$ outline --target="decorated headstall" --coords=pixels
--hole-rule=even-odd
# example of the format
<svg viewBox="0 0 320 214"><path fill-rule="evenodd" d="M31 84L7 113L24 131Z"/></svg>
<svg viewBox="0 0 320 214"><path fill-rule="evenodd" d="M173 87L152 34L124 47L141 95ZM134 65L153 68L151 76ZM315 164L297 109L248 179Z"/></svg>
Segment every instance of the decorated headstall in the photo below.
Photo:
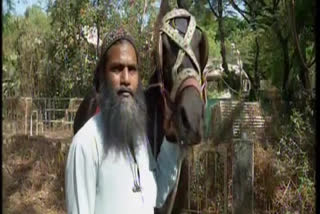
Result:
<svg viewBox="0 0 320 214"><path fill-rule="evenodd" d="M178 93L184 89L191 86L196 88L201 96L206 105L206 74L201 72L201 68L198 62L192 49L191 42L195 31L197 27L195 19L189 12L183 9L174 9L165 15L162 21L162 26L160 30L159 43L160 71L158 75L158 79L160 83L163 83L163 72L162 39L162 34L166 34L169 38L177 44L180 49L175 63L172 69L172 79L174 84L169 97L170 97L171 102L174 102ZM184 36L180 35L177 29L176 29L169 23L175 18L189 18L188 28ZM178 69L181 65L186 54L189 56L196 68L197 69L190 68ZM199 27L197 28L201 31ZM163 90L165 89L161 87Z"/></svg>

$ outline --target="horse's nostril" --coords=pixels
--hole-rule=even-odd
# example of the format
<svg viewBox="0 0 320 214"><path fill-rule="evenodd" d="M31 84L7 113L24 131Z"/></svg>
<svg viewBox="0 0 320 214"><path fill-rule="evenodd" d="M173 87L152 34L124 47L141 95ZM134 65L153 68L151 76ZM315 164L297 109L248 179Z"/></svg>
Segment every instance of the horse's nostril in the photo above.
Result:
<svg viewBox="0 0 320 214"><path fill-rule="evenodd" d="M191 127L189 122L187 116L185 109L186 108L181 107L180 111L182 123L184 125L186 129L190 129L190 127Z"/></svg>

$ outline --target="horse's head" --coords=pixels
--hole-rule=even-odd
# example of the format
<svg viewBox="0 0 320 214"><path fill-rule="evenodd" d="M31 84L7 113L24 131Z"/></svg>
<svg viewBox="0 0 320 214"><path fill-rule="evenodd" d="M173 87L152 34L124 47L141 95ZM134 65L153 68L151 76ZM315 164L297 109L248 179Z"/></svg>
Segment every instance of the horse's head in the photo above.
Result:
<svg viewBox="0 0 320 214"><path fill-rule="evenodd" d="M166 14L162 19L162 24L159 33L158 51L159 55L158 66L159 73L158 78L164 85L164 93L166 98L164 103L165 107L165 114L170 117L170 120L177 129L179 139L186 144L193 144L200 143L203 133L203 126L205 98L205 79L203 75L204 68L207 62L208 54L208 43L205 34L196 25L195 18L185 10L181 9L175 9Z"/></svg>

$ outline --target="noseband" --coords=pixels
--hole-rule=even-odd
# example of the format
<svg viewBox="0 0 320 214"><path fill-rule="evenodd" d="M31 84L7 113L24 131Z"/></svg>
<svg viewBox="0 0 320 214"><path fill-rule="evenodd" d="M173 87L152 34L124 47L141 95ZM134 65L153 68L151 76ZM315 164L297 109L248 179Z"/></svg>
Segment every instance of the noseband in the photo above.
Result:
<svg viewBox="0 0 320 214"><path fill-rule="evenodd" d="M202 73L199 63L196 58L191 46L191 41L193 37L195 31L197 27L195 19L189 12L183 9L174 9L166 14L162 20L162 26L160 30L159 41L159 50L160 72L158 72L158 83L154 85L151 85L151 87L156 86L160 86L162 95L164 97L165 103L174 103L178 94L186 88L189 87L194 87L199 93L205 105L206 103L206 80L205 73ZM170 95L164 87L163 74L163 61L162 38L163 34L165 34L173 41L178 45L179 49L178 55L175 63L172 69L172 75L173 85ZM184 37L179 34L178 30L171 26L169 22L176 18L189 18L189 25ZM185 68L177 72L182 63L186 54L195 66L196 70L192 68ZM197 28L201 31L199 27ZM169 104L169 108L171 109Z"/></svg>

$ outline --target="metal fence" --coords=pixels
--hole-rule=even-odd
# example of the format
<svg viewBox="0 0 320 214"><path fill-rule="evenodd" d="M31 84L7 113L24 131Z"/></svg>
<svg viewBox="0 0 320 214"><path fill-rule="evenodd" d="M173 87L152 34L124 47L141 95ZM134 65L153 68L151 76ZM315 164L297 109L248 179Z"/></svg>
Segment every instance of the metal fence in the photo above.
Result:
<svg viewBox="0 0 320 214"><path fill-rule="evenodd" d="M184 193L177 196L185 198L182 203L182 209L176 210L176 212L186 214L206 214L227 213L228 207L229 205L230 207L231 185L230 151L227 144L222 144L216 147L212 144L204 146L207 148L211 148L210 150L206 149L204 152L200 150L192 152L189 156L184 167L188 167L186 175L185 173L186 178L182 178L188 181L182 186L179 187L184 190ZM209 141L205 144L211 143Z"/></svg>
<svg viewBox="0 0 320 214"><path fill-rule="evenodd" d="M230 213L236 214L245 213L254 213L253 201L254 161L254 141L260 142L262 138L265 138L264 129L267 128L265 122L270 118L263 115L259 103L253 102L245 102L240 107L236 105L240 103L230 100L211 100L211 104L206 111L206 125L208 129L206 135L206 145L199 148L195 155L187 161L188 172L187 179L187 184L182 185L178 188L186 189L184 196L186 198L183 202L183 209L176 213L190 214L211 213L221 213L225 214ZM212 142L213 138L221 130L219 130L228 120L238 107L240 112L234 116L231 127L227 129L226 138L221 142Z"/></svg>
<svg viewBox="0 0 320 214"><path fill-rule="evenodd" d="M78 108L82 100L81 98L42 98L20 97L8 97L3 99L3 106L2 117L4 126L4 130L3 130L5 134L15 134L38 135L45 135L46 133L58 130L64 130L67 132L72 132L72 128L75 115Z"/></svg>

